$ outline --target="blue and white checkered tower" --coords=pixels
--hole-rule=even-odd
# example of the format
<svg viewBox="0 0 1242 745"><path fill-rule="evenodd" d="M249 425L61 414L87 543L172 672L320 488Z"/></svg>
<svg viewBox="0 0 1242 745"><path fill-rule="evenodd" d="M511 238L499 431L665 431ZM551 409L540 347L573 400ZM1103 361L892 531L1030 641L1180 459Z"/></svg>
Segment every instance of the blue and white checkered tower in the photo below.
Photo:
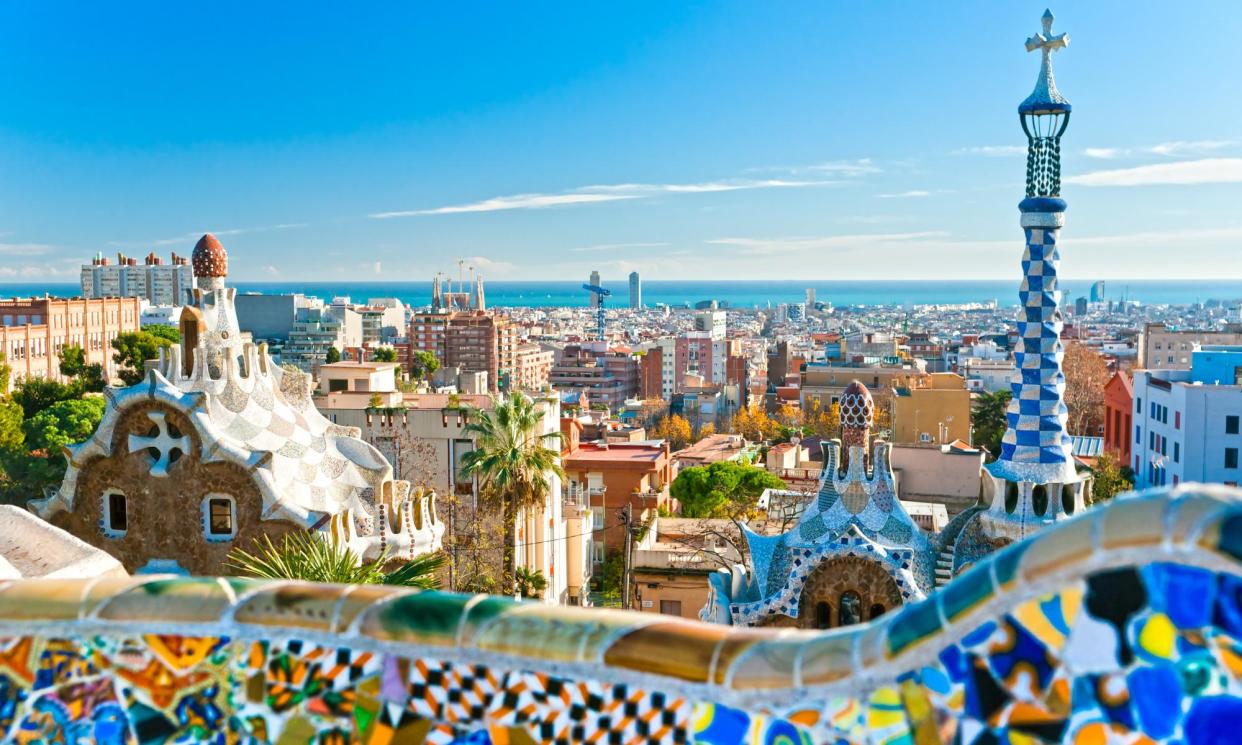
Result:
<svg viewBox="0 0 1242 745"><path fill-rule="evenodd" d="M1051 34L1053 15L1045 10L1042 31L1026 41L1026 50L1042 52L1042 64L1034 91L1019 107L1020 120L1028 141L1025 199L1018 205L1027 243L1022 262L1024 277L1019 294L1018 340L1014 355L1019 377L1011 385L1013 395L1007 414L1008 425L999 459L987 467L992 487L991 507L986 522L995 538L1019 539L1038 526L1078 512L1087 502L1090 481L1076 473L1067 426L1068 413L1064 399L1063 348L1060 338L1063 325L1060 309L1058 233L1064 222L1066 203L1060 196L1060 140L1070 118L1071 104L1057 91L1052 70L1051 53L1069 45L1067 34Z"/></svg>

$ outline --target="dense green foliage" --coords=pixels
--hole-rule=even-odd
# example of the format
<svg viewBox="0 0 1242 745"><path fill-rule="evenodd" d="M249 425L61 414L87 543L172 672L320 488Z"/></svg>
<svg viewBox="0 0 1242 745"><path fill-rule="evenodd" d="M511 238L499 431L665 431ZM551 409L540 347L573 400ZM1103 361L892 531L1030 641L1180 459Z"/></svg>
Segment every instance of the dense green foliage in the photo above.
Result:
<svg viewBox="0 0 1242 745"><path fill-rule="evenodd" d="M1007 410L1012 394L1007 390L978 394L973 403L972 412L973 441L975 445L986 449L994 459L999 456L1003 437L1007 427Z"/></svg>
<svg viewBox="0 0 1242 745"><path fill-rule="evenodd" d="M239 547L229 553L226 566L243 576L270 579L283 579L342 584L382 584L434 589L440 586L437 574L445 564L445 556L438 552L419 556L389 572L384 567L390 562L384 557L374 561L364 561L348 547L323 534L298 532L285 535L278 544L265 535L256 540L254 554Z"/></svg>
<svg viewBox="0 0 1242 745"><path fill-rule="evenodd" d="M439 369L440 365L438 358L432 352L422 351L414 351L411 356L411 363L409 373L411 377L415 379L425 378L432 375Z"/></svg>
<svg viewBox="0 0 1242 745"><path fill-rule="evenodd" d="M685 469L678 474L671 487L670 494L681 503L683 516L698 518L742 518L754 509L758 498L767 488L780 489L786 486L781 479L761 468L732 461L721 461L705 466L698 466Z"/></svg>
<svg viewBox="0 0 1242 745"><path fill-rule="evenodd" d="M1128 466L1124 466L1119 463L1115 456L1106 453L1097 458L1093 472L1093 483L1091 491L1093 503L1111 499L1117 495L1133 489L1133 472Z"/></svg>
<svg viewBox="0 0 1242 745"><path fill-rule="evenodd" d="M106 384L104 379L103 368L100 363L87 364L85 360L85 351L81 346L73 345L67 345L62 348L59 367L61 374L73 379L80 384L81 389L87 392L101 392Z"/></svg>
<svg viewBox="0 0 1242 745"><path fill-rule="evenodd" d="M373 360L379 362L397 362L397 355L396 350L392 347L377 347L373 353Z"/></svg>
<svg viewBox="0 0 1242 745"><path fill-rule="evenodd" d="M336 363L341 361L341 352L335 347L329 347L324 361L328 364Z"/></svg>
<svg viewBox="0 0 1242 745"><path fill-rule="evenodd" d="M541 571L530 569L526 567L518 567L515 572L515 579L516 589L523 598L541 598L550 584Z"/></svg>
<svg viewBox="0 0 1242 745"><path fill-rule="evenodd" d="M145 379L145 361L159 359L159 349L178 343L180 339L179 330L170 327L157 325L144 328L139 331L121 333L111 342L115 352L112 360L118 365L117 375L125 385L133 385Z"/></svg>
<svg viewBox="0 0 1242 745"><path fill-rule="evenodd" d="M67 465L63 452L63 446L84 441L91 436L101 420L105 407L104 398L94 395L84 395L84 385L81 379L76 379L67 384L40 378L30 378L19 381L8 396L0 396L0 502L24 505L28 500L42 497L62 482Z"/></svg>

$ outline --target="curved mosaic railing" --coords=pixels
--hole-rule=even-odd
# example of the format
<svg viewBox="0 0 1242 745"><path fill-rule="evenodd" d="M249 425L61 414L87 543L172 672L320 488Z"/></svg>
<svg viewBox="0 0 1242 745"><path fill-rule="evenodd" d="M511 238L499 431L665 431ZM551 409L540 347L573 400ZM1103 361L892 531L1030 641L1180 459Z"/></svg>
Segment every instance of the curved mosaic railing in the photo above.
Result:
<svg viewBox="0 0 1242 745"><path fill-rule="evenodd" d="M211 578L150 578L11 582L0 587L0 724L9 742L412 743L625 742L791 743L1226 742L1242 711L1242 491L1207 487L1130 496L1058 525L986 559L925 600L865 626L828 633L725 628L656 615L522 604L500 598L366 586L349 587Z"/></svg>

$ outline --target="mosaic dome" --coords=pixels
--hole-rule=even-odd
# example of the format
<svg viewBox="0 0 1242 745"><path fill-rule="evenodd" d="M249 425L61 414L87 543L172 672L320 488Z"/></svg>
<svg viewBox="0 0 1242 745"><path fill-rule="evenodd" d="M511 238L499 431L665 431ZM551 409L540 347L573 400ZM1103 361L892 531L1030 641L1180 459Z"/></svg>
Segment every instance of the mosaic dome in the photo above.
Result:
<svg viewBox="0 0 1242 745"><path fill-rule="evenodd" d="M227 277L228 256L225 249L214 235L207 233L202 236L195 246L192 255L193 274L197 277Z"/></svg>
<svg viewBox="0 0 1242 745"><path fill-rule="evenodd" d="M856 379L846 387L839 401L840 424L844 428L864 429L871 426L874 416L874 403L868 388Z"/></svg>

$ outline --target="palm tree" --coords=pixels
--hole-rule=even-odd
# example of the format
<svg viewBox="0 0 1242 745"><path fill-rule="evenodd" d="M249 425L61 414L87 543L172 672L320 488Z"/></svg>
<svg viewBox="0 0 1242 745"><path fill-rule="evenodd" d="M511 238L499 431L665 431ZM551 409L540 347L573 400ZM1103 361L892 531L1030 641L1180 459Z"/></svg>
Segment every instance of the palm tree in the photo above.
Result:
<svg viewBox="0 0 1242 745"><path fill-rule="evenodd" d="M518 591L523 598L537 598L542 597L544 591L548 588L549 582L540 570L523 567L518 567L515 571L515 583Z"/></svg>
<svg viewBox="0 0 1242 745"><path fill-rule="evenodd" d="M268 579L287 579L340 584L383 584L436 590L440 584L436 575L445 564L445 556L438 552L421 555L391 571L385 571L386 556L366 563L349 548L328 535L308 532L293 532L285 535L277 545L266 534L254 542L255 554L235 547L226 558L226 566L244 576Z"/></svg>
<svg viewBox="0 0 1242 745"><path fill-rule="evenodd" d="M553 474L565 477L559 462L561 435L559 431L542 433L543 413L533 400L520 392L509 396L493 399L492 410L474 409L469 410L469 422L462 431L475 437L475 448L462 457L462 472L464 476L478 478L483 496L501 508L505 533L505 589L510 592L513 580L516 515L523 510L536 510L544 506L550 494L549 476Z"/></svg>

